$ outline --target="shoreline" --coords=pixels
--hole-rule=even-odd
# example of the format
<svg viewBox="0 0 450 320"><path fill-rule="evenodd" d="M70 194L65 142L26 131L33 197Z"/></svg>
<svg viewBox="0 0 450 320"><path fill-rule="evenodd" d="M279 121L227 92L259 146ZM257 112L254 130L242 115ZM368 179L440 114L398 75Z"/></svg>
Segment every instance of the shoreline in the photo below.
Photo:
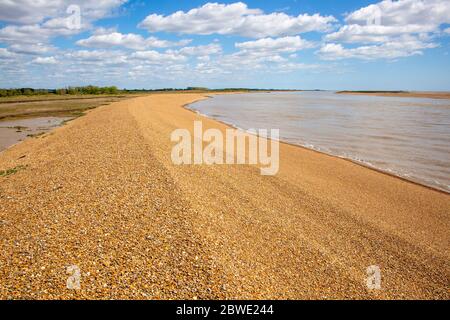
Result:
<svg viewBox="0 0 450 320"><path fill-rule="evenodd" d="M296 147L315 152L319 154L327 156L336 159L341 159L358 165L367 169L375 171L379 173L384 174L391 177L397 178L406 182L412 183L416 185L440 192L444 194L450 195L450 190L441 189L441 188L418 181L414 180L395 174L356 160L314 149L303 145L297 144L283 140L280 137L279 143ZM196 114L202 117L210 119L229 127L234 129L245 130L234 125L235 124L225 122L210 116L204 114L192 109L189 107L199 101L203 100L205 99L200 99L182 106L183 108ZM210 96L206 96L206 98L214 98Z"/></svg>
<svg viewBox="0 0 450 320"><path fill-rule="evenodd" d="M392 92L388 91L372 91L374 92L368 91L337 91L336 94L349 95L359 95L370 96L391 97L420 98L439 99L450 100L450 92L431 92L397 91Z"/></svg>
<svg viewBox="0 0 450 320"><path fill-rule="evenodd" d="M391 173L359 161L336 155L298 144L293 143L280 139L279 143L296 147L311 151L336 159L341 159L358 165L371 170L411 183L436 191L449 195L450 191L431 185L430 185ZM209 94L199 99L181 106L183 108L200 116L217 122L234 129L245 130L234 125L234 124L225 122L215 118L201 113L190 108L190 106L201 100L213 98L215 97ZM0 155L9 149L33 137L28 137L25 139L17 142L0 151ZM61 124L45 132L46 135L52 132L56 129L63 126L64 123ZM26 117L21 117L16 119L38 118L43 116L29 115ZM230 93L214 93L214 95L231 94L240 94L240 92L234 92ZM72 117L67 121L73 121L78 117ZM93 109L85 110L83 116ZM354 94L352 93L342 92L336 94ZM107 106L114 102L104 105ZM88 100L93 98L84 98Z"/></svg>
<svg viewBox="0 0 450 320"><path fill-rule="evenodd" d="M6 137L10 137L9 142L15 141L10 144L0 144L0 155L6 150L28 139L37 138L42 135L49 134L55 129L62 126L66 123L76 118L77 117L68 117L60 116L62 117L52 116L36 116L25 118L25 117L14 119L6 120L0 119L0 130L5 129ZM52 120L58 123L46 123L36 127L36 123L30 123L25 126L21 125L17 125L17 122L21 123L21 122L29 120L40 120L45 119L49 122ZM5 123L12 123L16 126L1 127ZM18 126L20 127L20 131L16 131ZM24 136L23 132L30 132Z"/></svg>
<svg viewBox="0 0 450 320"><path fill-rule="evenodd" d="M23 168L5 177L0 177L0 226L3 235L0 239L0 277L4 280L0 288L0 298L67 299L412 299L448 299L448 257L450 197L444 193L368 169L353 162L294 145L280 143L280 170L276 176L261 176L258 169L250 165L173 165L170 155L173 144L169 138L174 129L186 128L192 132L192 122L201 118L204 127L225 130L229 126L185 108L189 104L208 97L201 94L166 94L148 96L117 102L97 108L40 139L27 140L0 154L0 169ZM382 271L382 291L367 290L367 266L378 265ZM66 289L66 266L78 265L82 273L81 290Z"/></svg>

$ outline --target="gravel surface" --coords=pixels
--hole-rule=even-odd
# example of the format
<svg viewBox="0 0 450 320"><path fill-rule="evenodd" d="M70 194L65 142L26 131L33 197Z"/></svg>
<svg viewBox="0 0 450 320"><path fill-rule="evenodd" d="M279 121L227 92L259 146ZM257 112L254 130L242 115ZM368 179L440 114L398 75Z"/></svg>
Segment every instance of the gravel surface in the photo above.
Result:
<svg viewBox="0 0 450 320"><path fill-rule="evenodd" d="M0 170L16 169L12 174L0 176L0 298L5 299L246 299L361 299L398 298L449 299L449 264L450 196L445 194L374 171L346 161L285 144L280 145L281 168L277 176L261 176L258 167L245 165L196 165L174 166L170 160L171 147L170 134L176 128L193 128L193 120L202 120L204 128L227 128L223 124L199 116L183 108L185 104L206 97L199 94L160 94L127 100L100 107L60 128L37 138L26 140L0 154ZM381 273L381 290L368 289L366 268L372 265L380 266ZM80 288L67 288L68 267L80 269Z"/></svg>

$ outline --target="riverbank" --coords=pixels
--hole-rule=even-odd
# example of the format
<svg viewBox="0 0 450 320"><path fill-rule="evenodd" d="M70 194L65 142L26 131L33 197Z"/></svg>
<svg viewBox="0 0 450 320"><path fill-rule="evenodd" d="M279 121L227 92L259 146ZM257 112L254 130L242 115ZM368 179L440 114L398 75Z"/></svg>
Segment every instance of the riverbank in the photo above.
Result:
<svg viewBox="0 0 450 320"><path fill-rule="evenodd" d="M35 138L39 137L53 129L72 119L69 117L33 117L29 118L20 118L0 121L0 152L28 138Z"/></svg>
<svg viewBox="0 0 450 320"><path fill-rule="evenodd" d="M62 124L70 120L83 115L88 111L99 106L126 99L136 97L136 95L49 95L40 95L38 96L26 96L4 97L0 99L0 152L17 143L31 137L37 137Z"/></svg>
<svg viewBox="0 0 450 320"><path fill-rule="evenodd" d="M353 163L287 144L280 144L280 170L276 176L261 176L257 167L244 165L198 166L174 166L171 161L171 131L180 128L192 129L194 120L201 120L204 128L227 129L226 125L187 110L181 107L206 96L199 94L159 94L122 101L98 108L39 139L26 140L0 154L0 170L19 168L13 173L0 178L0 227L2 231L0 258L0 298L135 298L150 299L173 298L297 298L360 298L364 299L397 298L448 299L448 257L450 197L445 194L365 168ZM380 266L382 278L382 290L371 290L366 287L367 266ZM66 289L67 266L79 266L81 277L81 290Z"/></svg>
<svg viewBox="0 0 450 320"><path fill-rule="evenodd" d="M442 146L447 145L450 129L447 125L450 118L450 100L410 98L394 98L390 97L378 98L362 96L338 95L333 92L303 92L293 94L289 93L226 95L221 95L189 105L190 109L236 127L247 129L252 128L280 128L280 140L338 157L349 159L363 165L450 193L449 151Z"/></svg>
<svg viewBox="0 0 450 320"><path fill-rule="evenodd" d="M359 95L377 96L394 97L409 97L420 98L441 99L450 99L450 92L425 92L403 91L339 91L338 94Z"/></svg>
<svg viewBox="0 0 450 320"><path fill-rule="evenodd" d="M68 96L28 96L6 97L0 99L0 121L7 119L7 120L34 117L51 117L55 116L66 117L76 117L88 110L103 105L118 101L135 97L131 95L116 96L98 95L76 96Z"/></svg>

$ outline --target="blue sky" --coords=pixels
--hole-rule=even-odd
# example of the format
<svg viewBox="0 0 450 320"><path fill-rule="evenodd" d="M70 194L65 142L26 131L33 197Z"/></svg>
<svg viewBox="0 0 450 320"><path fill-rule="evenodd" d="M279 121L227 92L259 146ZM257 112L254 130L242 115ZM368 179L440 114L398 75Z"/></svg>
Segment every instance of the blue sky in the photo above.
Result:
<svg viewBox="0 0 450 320"><path fill-rule="evenodd" d="M39 2L28 0L8 1L0 0L0 87L32 87L49 88L76 85L116 85L122 88L148 88L202 86L213 88L234 87L312 89L397 90L450 90L450 0L349 1L329 0L241 1L134 1L116 0L90 1L86 0L74 1L59 0Z"/></svg>

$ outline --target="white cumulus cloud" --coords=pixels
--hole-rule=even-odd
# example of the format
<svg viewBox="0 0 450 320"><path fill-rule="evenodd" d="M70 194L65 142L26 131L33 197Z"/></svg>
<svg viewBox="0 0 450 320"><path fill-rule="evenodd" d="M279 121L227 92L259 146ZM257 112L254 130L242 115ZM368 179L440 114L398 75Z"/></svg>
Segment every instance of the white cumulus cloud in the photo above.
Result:
<svg viewBox="0 0 450 320"><path fill-rule="evenodd" d="M300 50L314 47L314 44L312 42L304 40L299 36L287 36L289 37L275 38L265 38L253 41L251 41L236 43L235 46L240 49L250 51L259 51L282 52L288 52L292 53Z"/></svg>
<svg viewBox="0 0 450 320"><path fill-rule="evenodd" d="M186 12L179 11L167 16L156 14L152 14L148 16L141 22L139 26L146 29L150 32L166 31L187 34L197 34L202 35L219 34L224 35L233 34L255 38L291 35L305 32L316 31L325 31L330 29L332 23L336 21L334 17L328 16L301 14L297 16L290 16L284 13L278 12L267 14L263 13L260 9L251 9L244 3L239 2L230 4L208 3L198 8L193 9Z"/></svg>
<svg viewBox="0 0 450 320"><path fill-rule="evenodd" d="M136 34L124 34L117 32L114 32L106 34L108 33L94 35L88 38L77 41L77 44L85 47L104 48L119 46L132 49L140 50L148 48L162 48L174 46L182 46L188 44L191 40L182 40L174 42L160 39L153 37L145 38L140 35Z"/></svg>
<svg viewBox="0 0 450 320"><path fill-rule="evenodd" d="M193 56L193 55L202 57L221 53L222 52L222 48L220 44L216 43L210 43L212 44L205 45L193 46L181 48L178 52L183 55Z"/></svg>
<svg viewBox="0 0 450 320"><path fill-rule="evenodd" d="M10 51L21 54L35 55L44 54L48 53L55 50L54 46L47 45L40 43L33 44L15 43L17 44L12 44L9 48Z"/></svg>
<svg viewBox="0 0 450 320"><path fill-rule="evenodd" d="M171 62L178 62L186 60L186 57L182 55L175 53L171 52L167 53L161 53L157 51L153 50L149 50L145 51L138 51L132 54L131 57L132 58L139 60L141 60L149 64L163 64Z"/></svg>
<svg viewBox="0 0 450 320"><path fill-rule="evenodd" d="M0 42L8 44L14 44L21 43L34 44L48 42L54 37L74 35L91 28L93 22L97 20L108 16L117 8L127 0L103 0L99 1L81 0L56 0L46 1L24 0L19 0L15 1L0 1L0 21L14 22L0 29ZM80 14L79 19L74 19L74 15ZM80 10L67 10L71 8L77 8Z"/></svg>
<svg viewBox="0 0 450 320"><path fill-rule="evenodd" d="M16 57L16 54L15 54L7 49L8 48L0 48L0 60L4 60L8 59L8 60Z"/></svg>
<svg viewBox="0 0 450 320"><path fill-rule="evenodd" d="M352 58L365 60L384 59L393 59L423 54L424 49L436 48L437 44L422 42L413 38L408 40L405 39L401 41L388 42L376 45L369 45L352 48L344 48L341 44L329 43L322 46L318 52L320 57L325 60L336 60Z"/></svg>
<svg viewBox="0 0 450 320"><path fill-rule="evenodd" d="M67 15L67 10L70 5L74 5L79 6L82 18L89 20L94 20L99 19L108 15L116 8L126 2L126 0L103 0L99 1L85 0L48 0L44 1L28 0L16 0L12 1L4 0L0 2L0 20L24 24L34 24L43 22L45 19L59 17Z"/></svg>
<svg viewBox="0 0 450 320"><path fill-rule="evenodd" d="M441 32L440 28L442 24L450 23L450 1L446 0L385 0L378 3L367 6L348 14L345 19L346 24L336 31L325 36L324 40L329 43L324 45L319 51L320 56L329 59L358 58L362 59L391 58L405 57L413 55L422 54L423 50L439 46L434 41L435 36ZM336 43L345 43L360 44L359 47L346 48Z"/></svg>
<svg viewBox="0 0 450 320"><path fill-rule="evenodd" d="M57 64L57 61L54 56L53 58L52 56L50 57L38 57L32 61L33 63L47 65Z"/></svg>

